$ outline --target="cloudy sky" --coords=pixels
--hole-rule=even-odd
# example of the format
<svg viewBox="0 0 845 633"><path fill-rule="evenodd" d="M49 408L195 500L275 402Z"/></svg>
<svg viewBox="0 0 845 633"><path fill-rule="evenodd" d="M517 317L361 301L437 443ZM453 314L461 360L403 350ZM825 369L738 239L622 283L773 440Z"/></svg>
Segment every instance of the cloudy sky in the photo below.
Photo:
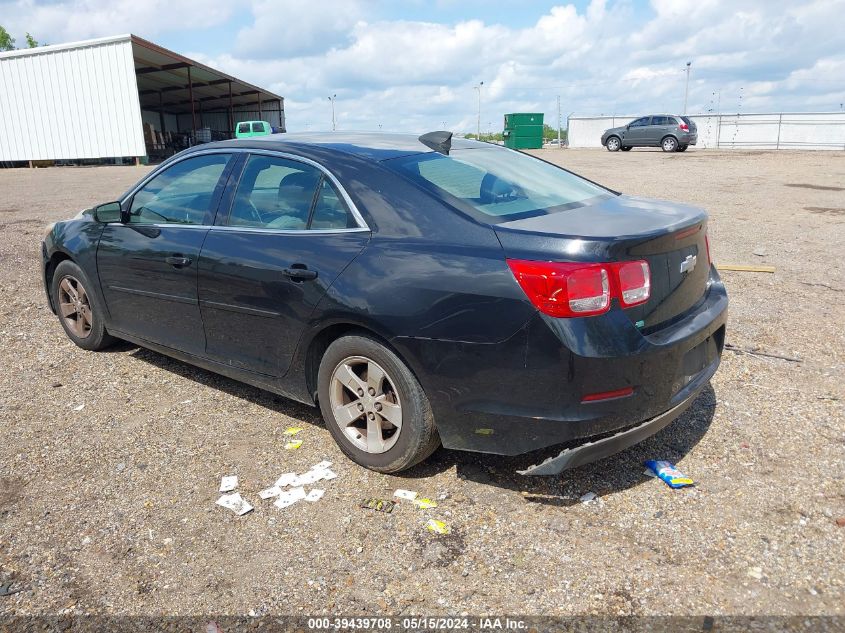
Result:
<svg viewBox="0 0 845 633"><path fill-rule="evenodd" d="M538 111L554 126L559 94L563 114L634 114L654 111L679 112L683 109L686 61L692 61L688 112L839 111L845 101L845 0L577 0L573 2L469 0L69 0L48 2L0 0L0 23L22 44L27 30L42 42L58 43L131 32L284 96L288 131L328 129L332 121L328 95L336 94L338 128L419 131L444 128L466 132L476 129L477 86L482 81L481 131L500 131L504 112Z"/></svg>

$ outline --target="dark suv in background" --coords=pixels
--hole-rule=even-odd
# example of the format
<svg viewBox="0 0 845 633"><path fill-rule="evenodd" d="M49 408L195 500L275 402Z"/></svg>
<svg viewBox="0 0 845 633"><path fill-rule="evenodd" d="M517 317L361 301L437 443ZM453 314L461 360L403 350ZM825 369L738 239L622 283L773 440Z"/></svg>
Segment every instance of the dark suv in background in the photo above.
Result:
<svg viewBox="0 0 845 633"><path fill-rule="evenodd" d="M689 145L695 145L697 141L697 129L695 123L686 116L668 115L652 115L639 118L626 125L606 130L601 137L601 144L611 151L628 151L634 147L660 147L666 152L685 151Z"/></svg>

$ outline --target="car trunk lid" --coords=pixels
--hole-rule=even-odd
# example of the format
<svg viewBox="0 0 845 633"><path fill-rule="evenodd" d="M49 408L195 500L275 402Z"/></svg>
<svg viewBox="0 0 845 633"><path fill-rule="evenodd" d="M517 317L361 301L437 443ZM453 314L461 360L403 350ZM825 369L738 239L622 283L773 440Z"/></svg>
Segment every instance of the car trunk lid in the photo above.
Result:
<svg viewBox="0 0 845 633"><path fill-rule="evenodd" d="M647 302L624 310L630 319L644 330L652 330L679 318L704 297L709 277L709 265L706 241L706 215L702 210L685 205L621 195L608 197L583 206L540 216L500 223L493 226L508 259L572 262L609 262L643 260L648 262L651 274L651 295Z"/></svg>

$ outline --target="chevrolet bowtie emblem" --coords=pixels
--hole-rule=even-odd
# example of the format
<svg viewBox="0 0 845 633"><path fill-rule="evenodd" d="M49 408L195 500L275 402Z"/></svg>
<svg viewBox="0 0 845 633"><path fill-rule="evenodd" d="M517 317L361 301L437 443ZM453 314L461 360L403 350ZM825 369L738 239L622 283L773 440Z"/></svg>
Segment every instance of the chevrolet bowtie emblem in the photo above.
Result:
<svg viewBox="0 0 845 633"><path fill-rule="evenodd" d="M691 272L695 268L697 260L697 256L693 255L689 255L680 263L680 271L682 274L687 272Z"/></svg>

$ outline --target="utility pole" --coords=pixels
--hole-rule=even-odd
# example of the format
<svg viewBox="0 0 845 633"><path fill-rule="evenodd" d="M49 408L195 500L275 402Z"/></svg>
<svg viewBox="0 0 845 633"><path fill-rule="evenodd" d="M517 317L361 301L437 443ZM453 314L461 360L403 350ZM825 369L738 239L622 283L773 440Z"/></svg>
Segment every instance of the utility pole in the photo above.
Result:
<svg viewBox="0 0 845 633"><path fill-rule="evenodd" d="M686 82L683 113L685 115L687 114L688 96L689 85L690 73L691 61L686 62Z"/></svg>
<svg viewBox="0 0 845 633"><path fill-rule="evenodd" d="M338 95L334 94L328 97L331 103L332 113L332 131L336 131L335 108L335 100Z"/></svg>
<svg viewBox="0 0 845 633"><path fill-rule="evenodd" d="M474 89L478 91L478 99L477 122L477 140L480 140L480 130L481 108L481 88L485 82L481 81L477 86L474 86Z"/></svg>
<svg viewBox="0 0 845 633"><path fill-rule="evenodd" d="M558 143L558 148L561 149L561 110L560 95L558 95L557 98L558 129L558 135L557 133Z"/></svg>

